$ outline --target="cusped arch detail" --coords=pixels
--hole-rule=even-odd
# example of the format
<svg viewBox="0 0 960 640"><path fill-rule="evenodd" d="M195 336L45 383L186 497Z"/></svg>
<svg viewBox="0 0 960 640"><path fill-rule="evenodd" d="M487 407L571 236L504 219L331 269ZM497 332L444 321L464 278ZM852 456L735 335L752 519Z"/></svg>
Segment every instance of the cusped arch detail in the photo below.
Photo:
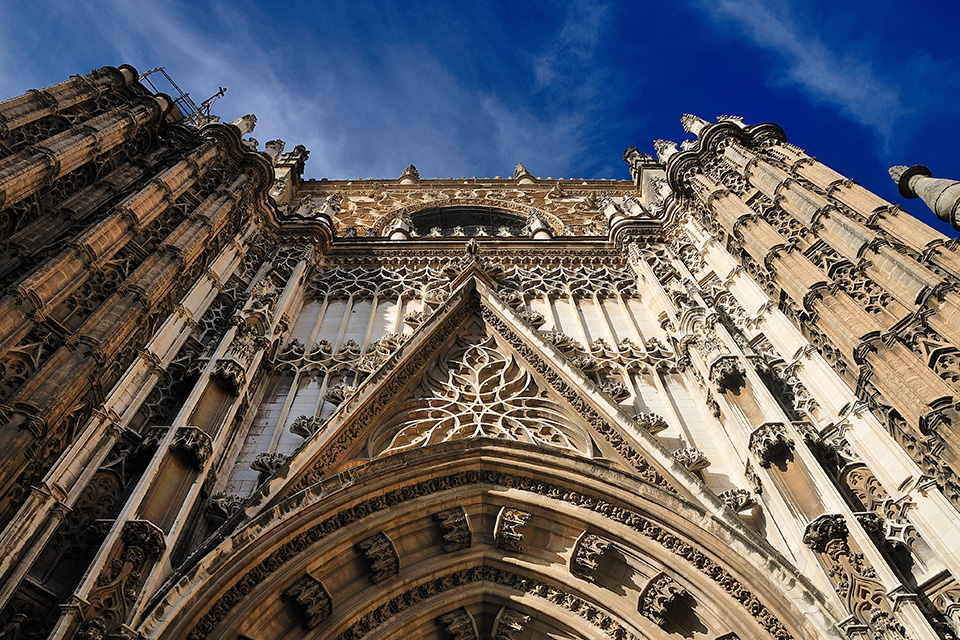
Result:
<svg viewBox="0 0 960 640"><path fill-rule="evenodd" d="M522 443L481 438L435 445L383 458L328 479L284 501L197 555L154 601L138 631L148 638L190 637L194 640L245 635L263 640L274 637L351 638L392 636L402 626L432 631L432 637L445 638L436 622L439 613L463 605L490 634L491 612L513 602L560 629L588 637L663 638L680 629L695 628L717 636L736 630L741 639L839 637L825 598L765 542L737 521L705 516L702 509L655 486L586 459ZM586 528L610 542L603 579L589 579L568 569ZM471 531L463 545L444 545L450 522L435 515L460 507ZM297 584L322 585L298 599ZM330 602L316 602L325 592ZM365 542L382 538L391 544Z"/></svg>
<svg viewBox="0 0 960 640"><path fill-rule="evenodd" d="M506 200L500 200L477 197L456 197L452 198L425 201L421 203L411 204L390 211L378 217L371 226L379 236L385 235L387 230L394 221L403 216L414 216L418 213L432 209L441 209L459 207L480 207L515 215L527 220L531 215L535 215L548 225L555 234L561 234L565 225L559 217L536 207Z"/></svg>

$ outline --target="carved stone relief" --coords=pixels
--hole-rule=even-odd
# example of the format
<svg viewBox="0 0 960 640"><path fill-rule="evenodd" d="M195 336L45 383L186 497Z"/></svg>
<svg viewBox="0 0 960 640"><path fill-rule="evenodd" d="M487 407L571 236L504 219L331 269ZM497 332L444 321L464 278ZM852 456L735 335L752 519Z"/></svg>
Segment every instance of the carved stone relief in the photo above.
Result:
<svg viewBox="0 0 960 640"><path fill-rule="evenodd" d="M515 508L507 507L502 507L499 513L495 524L494 535L496 545L505 550L519 553L523 551L523 530L532 514Z"/></svg>
<svg viewBox="0 0 960 640"><path fill-rule="evenodd" d="M379 532L355 545L365 557L369 564L371 572L371 580L376 584L398 573L400 568L399 557L393 542L385 533Z"/></svg>

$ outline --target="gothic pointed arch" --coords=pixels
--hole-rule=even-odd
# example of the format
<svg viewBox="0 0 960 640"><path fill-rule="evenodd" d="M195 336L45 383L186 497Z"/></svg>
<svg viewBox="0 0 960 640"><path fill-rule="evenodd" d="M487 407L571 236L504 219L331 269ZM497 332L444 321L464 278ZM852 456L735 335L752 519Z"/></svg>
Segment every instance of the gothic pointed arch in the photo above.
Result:
<svg viewBox="0 0 960 640"><path fill-rule="evenodd" d="M329 638L397 637L402 632L443 639L452 627L477 630L463 637L495 637L497 624L517 624L535 637L548 637L552 630L568 637L667 638L674 634L719 637L734 632L742 639L838 637L827 601L798 571L747 528L731 519L710 518L695 504L664 489L580 456L509 439L478 438L457 440L387 456L309 487L249 521L167 585L138 628L151 638Z"/></svg>

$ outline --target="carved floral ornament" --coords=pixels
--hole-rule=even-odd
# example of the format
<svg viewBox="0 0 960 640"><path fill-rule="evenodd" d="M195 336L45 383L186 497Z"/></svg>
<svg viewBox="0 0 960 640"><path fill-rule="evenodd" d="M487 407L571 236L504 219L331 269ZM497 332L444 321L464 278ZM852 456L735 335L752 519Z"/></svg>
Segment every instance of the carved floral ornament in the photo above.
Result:
<svg viewBox="0 0 960 640"><path fill-rule="evenodd" d="M708 552L689 542L690 538L650 520L639 512L624 505L615 506L601 497L546 482L539 478L520 476L491 469L470 469L407 484L420 473L411 467L400 486L381 495L368 498L355 506L317 520L272 551L261 563L244 574L212 606L190 636L196 640L204 637L215 628L226 613L270 575L301 555L307 549L343 528L358 524L365 519L411 500L426 504L434 494L439 499L452 491L461 496L470 489L485 491L485 487L510 487L511 491L534 494L536 504L548 505L552 499L567 505L592 512L601 519L619 523L663 547L664 551L677 557L676 571L700 571L733 598L725 606L744 607L739 615L752 615L775 639L788 640L792 636L747 587L717 561L716 550ZM505 579L499 569L480 566L423 587L416 573L405 578L413 593L420 593L418 601L474 581L502 584L557 603L570 603L569 593L533 588L539 582L532 576ZM518 552L513 544L520 543L532 519L521 503L502 508L497 529L510 553L523 553L522 543ZM647 607L653 621L656 613L669 609L671 598L681 596L664 586L652 590ZM358 631L366 626L362 619L381 625L385 618L372 611L358 612L351 623ZM597 611L609 617L610 622L597 622L601 629L615 629L617 617L612 611L605 612L601 606ZM584 544L585 569L594 550L602 553L602 545ZM415 457L416 464L436 469L434 460ZM693 513L683 516L687 509L672 510L682 517L694 517L691 522L699 522ZM372 474L396 472L395 463ZM705 543L714 535L690 534ZM317 487L317 495L329 495L329 490ZM572 610L581 616L579 607L589 608L585 602ZM434 449L435 454L446 449L454 450L448 446ZM350 487L362 492L362 487L351 483ZM274 515L282 523L285 517L278 513ZM337 608L336 594L331 605ZM384 466L373 463L374 470ZM353 482L365 482L361 476ZM335 483L331 487L345 488ZM387 617L397 612L391 609Z"/></svg>

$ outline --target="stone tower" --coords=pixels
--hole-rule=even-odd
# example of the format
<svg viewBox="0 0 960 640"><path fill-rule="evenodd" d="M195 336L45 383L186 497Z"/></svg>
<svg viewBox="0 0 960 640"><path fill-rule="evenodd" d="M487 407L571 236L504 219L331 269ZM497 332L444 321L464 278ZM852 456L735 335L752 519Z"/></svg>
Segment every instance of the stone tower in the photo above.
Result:
<svg viewBox="0 0 960 640"><path fill-rule="evenodd" d="M168 97L149 94L125 66L99 70L0 104L0 353L0 638L247 638L591 639L600 638L936 640L960 633L960 439L957 390L960 383L960 255L954 242L791 146L778 126L683 116L688 142L655 141L656 157L627 148L630 180L543 180L519 164L508 179L425 179L412 164L396 180L303 180L307 149L245 139L256 119L186 127Z"/></svg>

